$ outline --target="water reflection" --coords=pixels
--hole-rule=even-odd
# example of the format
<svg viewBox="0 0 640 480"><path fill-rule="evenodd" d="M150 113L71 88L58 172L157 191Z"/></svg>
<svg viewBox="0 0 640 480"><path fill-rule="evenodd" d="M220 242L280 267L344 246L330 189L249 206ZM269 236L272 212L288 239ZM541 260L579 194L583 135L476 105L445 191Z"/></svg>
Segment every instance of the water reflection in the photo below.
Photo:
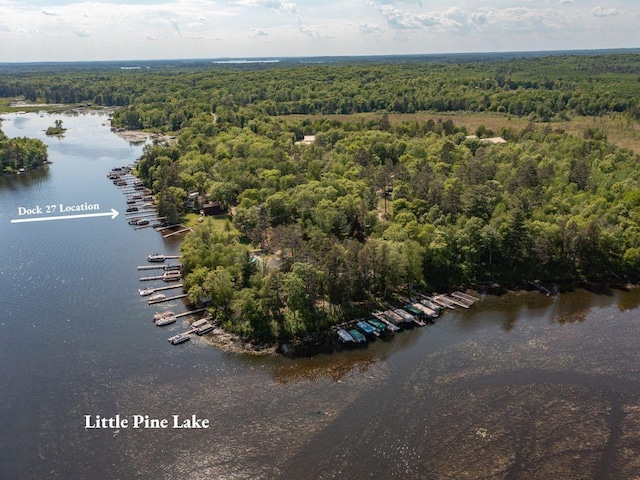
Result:
<svg viewBox="0 0 640 480"><path fill-rule="evenodd" d="M46 164L36 169L28 170L22 174L16 174L0 175L0 189L14 190L15 191L25 188L30 188L34 184L44 182L48 180L50 174L49 169L49 165Z"/></svg>

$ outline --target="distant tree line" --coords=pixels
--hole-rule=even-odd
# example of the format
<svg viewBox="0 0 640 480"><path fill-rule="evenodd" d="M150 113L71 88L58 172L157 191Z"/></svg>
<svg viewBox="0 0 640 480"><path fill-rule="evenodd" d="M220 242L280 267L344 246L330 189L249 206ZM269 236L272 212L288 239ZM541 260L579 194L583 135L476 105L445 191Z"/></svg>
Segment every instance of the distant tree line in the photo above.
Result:
<svg viewBox="0 0 640 480"><path fill-rule="evenodd" d="M106 69L93 70L61 69L48 73L9 71L0 77L0 97L22 96L31 101L69 104L90 102L97 105L126 107L115 112L114 124L119 127L177 132L188 120L201 113L215 113L243 128L243 122L256 115L319 114L347 114L371 112L413 113L419 111L448 112L457 111L502 112L544 121L569 115L599 115L610 112L625 112L636 119L640 119L638 99L640 60L636 54L591 56L557 56L537 58L520 58L496 61L481 59L460 64L401 62L390 64L370 62L364 63L315 65L274 64L269 67L255 68L208 65L179 65L160 68L134 70Z"/></svg>

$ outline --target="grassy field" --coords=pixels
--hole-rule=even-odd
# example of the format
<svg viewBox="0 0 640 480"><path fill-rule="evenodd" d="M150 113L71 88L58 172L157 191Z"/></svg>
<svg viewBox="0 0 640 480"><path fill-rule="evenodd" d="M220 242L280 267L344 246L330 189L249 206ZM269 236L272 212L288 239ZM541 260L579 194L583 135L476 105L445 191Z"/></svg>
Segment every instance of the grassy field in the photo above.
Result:
<svg viewBox="0 0 640 480"><path fill-rule="evenodd" d="M203 221L211 222L214 227L215 231L221 232L227 234L231 237L236 237L240 235L240 232L235 228L230 220L227 225L228 215L218 215L216 216L211 216L203 217ZM201 223L197 220L201 217L195 213L190 213L185 216L183 224L189 227L194 228Z"/></svg>

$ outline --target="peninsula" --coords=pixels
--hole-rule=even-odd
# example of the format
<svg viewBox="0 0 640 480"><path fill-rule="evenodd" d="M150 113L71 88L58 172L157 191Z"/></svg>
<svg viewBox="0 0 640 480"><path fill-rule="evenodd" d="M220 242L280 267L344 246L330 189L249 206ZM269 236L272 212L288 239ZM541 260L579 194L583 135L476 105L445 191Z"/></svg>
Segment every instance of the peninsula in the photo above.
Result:
<svg viewBox="0 0 640 480"><path fill-rule="evenodd" d="M458 62L410 58L339 61L313 65L291 61L270 65L166 65L159 69L73 73L68 90L72 98L98 105L121 105L113 112L112 127L168 135L173 141L147 146L135 173L156 195L159 212L170 223L188 221L195 231L187 235L181 249L184 281L190 303L206 307L225 330L255 341L276 344L314 333L369 313L375 306L423 292L479 283L574 282L592 278L636 279L640 273L639 81L640 57L625 53L497 58L482 55ZM9 74L0 78L0 96L9 86L48 96L52 87L39 77L22 76L19 88ZM97 74L104 88L97 94L94 85Z"/></svg>

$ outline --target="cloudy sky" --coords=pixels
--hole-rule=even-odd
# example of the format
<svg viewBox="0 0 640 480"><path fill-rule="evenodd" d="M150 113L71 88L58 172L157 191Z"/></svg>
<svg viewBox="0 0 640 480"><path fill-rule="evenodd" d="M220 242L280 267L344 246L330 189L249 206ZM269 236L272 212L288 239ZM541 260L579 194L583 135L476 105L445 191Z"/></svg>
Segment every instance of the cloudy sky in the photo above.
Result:
<svg viewBox="0 0 640 480"><path fill-rule="evenodd" d="M398 54L581 49L640 47L640 0L313 0L0 0L0 62L90 60L111 60L244 57Z"/></svg>

